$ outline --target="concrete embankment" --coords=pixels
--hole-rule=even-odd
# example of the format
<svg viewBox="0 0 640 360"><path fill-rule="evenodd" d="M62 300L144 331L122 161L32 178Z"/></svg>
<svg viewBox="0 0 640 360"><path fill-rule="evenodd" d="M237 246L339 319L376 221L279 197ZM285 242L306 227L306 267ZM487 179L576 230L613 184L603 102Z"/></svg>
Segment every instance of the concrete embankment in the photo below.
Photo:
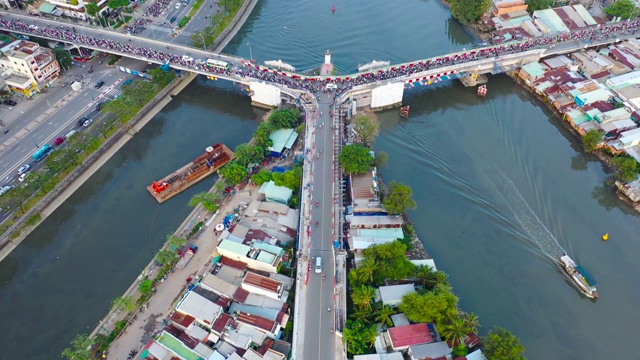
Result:
<svg viewBox="0 0 640 360"><path fill-rule="evenodd" d="M131 129L127 131L120 129L104 142L101 148L91 155L52 191L22 217L16 224L20 226L33 215L40 213L40 220L31 226L25 228L16 239L8 240L10 230L3 236L2 241L4 245L0 251L0 262L9 254L39 225L50 215L82 185L108 160L119 150L160 111L171 101L172 97L180 93L197 75L193 74L188 74L176 80L164 89L131 120Z"/></svg>

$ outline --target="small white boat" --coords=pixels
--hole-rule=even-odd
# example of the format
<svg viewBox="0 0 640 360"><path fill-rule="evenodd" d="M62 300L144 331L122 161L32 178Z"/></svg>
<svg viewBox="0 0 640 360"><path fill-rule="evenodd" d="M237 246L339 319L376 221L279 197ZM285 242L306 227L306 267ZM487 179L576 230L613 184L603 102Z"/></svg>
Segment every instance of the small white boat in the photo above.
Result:
<svg viewBox="0 0 640 360"><path fill-rule="evenodd" d="M583 268L575 263L568 255L558 256L558 265L563 269L565 273L572 281L577 288L587 297L598 299L598 294L596 288L597 283Z"/></svg>

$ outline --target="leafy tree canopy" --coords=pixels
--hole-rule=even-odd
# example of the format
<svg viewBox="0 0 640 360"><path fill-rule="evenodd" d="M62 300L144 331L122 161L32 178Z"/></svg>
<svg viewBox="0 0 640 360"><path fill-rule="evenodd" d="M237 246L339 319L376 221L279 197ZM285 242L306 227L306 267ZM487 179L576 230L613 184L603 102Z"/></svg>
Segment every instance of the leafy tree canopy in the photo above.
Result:
<svg viewBox="0 0 640 360"><path fill-rule="evenodd" d="M356 355L363 354L370 348L371 348L375 340L376 334L376 326L375 324L367 326L362 321L352 320L347 320L346 326L344 330L344 340L347 344L347 350L350 355Z"/></svg>
<svg viewBox="0 0 640 360"><path fill-rule="evenodd" d="M201 31L196 31L192 33L190 39L193 46L197 48L201 48L208 47L214 44L216 37L216 27L212 25L206 27Z"/></svg>
<svg viewBox="0 0 640 360"><path fill-rule="evenodd" d="M277 186L283 186L288 188L294 190L294 193L300 187L302 179L302 166L296 165L290 170L286 171L283 173L272 173L272 178L274 182Z"/></svg>
<svg viewBox="0 0 640 360"><path fill-rule="evenodd" d="M386 152L382 151L377 151L376 153L375 151L375 156L374 165L378 168L386 168L387 166L388 159L388 155Z"/></svg>
<svg viewBox="0 0 640 360"><path fill-rule="evenodd" d="M85 8L89 16L94 16L99 12L99 8L97 4L93 2L85 2Z"/></svg>
<svg viewBox="0 0 640 360"><path fill-rule="evenodd" d="M411 277L415 272L415 266L407 259L405 254L407 249L405 245L397 240L386 244L374 245L364 250L365 260L369 259L373 259L375 264L373 271L374 284L381 284L385 279L394 280L398 280Z"/></svg>
<svg viewBox="0 0 640 360"><path fill-rule="evenodd" d="M633 181L637 178L639 170L639 166L638 162L634 159L628 156L618 156L613 158L611 162L616 166L616 176L621 179L627 182Z"/></svg>
<svg viewBox="0 0 640 360"><path fill-rule="evenodd" d="M599 142L602 140L602 135L599 131L595 130L590 130L582 139L583 148L585 152L592 152L596 150Z"/></svg>
<svg viewBox="0 0 640 360"><path fill-rule="evenodd" d="M123 296L115 298L112 302L112 310L118 311L121 310L128 312L134 309L136 305L136 302L133 296L129 295L131 296Z"/></svg>
<svg viewBox="0 0 640 360"><path fill-rule="evenodd" d="M525 348L520 343L518 338L512 334L508 330L498 327L489 332L489 334L483 338L484 347L483 352L488 360L525 360L524 354Z"/></svg>
<svg viewBox="0 0 640 360"><path fill-rule="evenodd" d="M457 313L457 307L458 299L451 291L451 287L446 285L438 285L435 289L424 294L416 293L412 293L405 295L399 308L401 312L404 312L409 320L417 323L434 322L441 325L445 320L454 318Z"/></svg>
<svg viewBox="0 0 640 360"><path fill-rule="evenodd" d="M528 12L531 13L538 10L542 10L550 8L553 4L553 0L525 0L525 2L528 6Z"/></svg>
<svg viewBox="0 0 640 360"><path fill-rule="evenodd" d="M272 173L264 169L262 169L257 173L252 175L251 178L254 183L258 185L262 185L264 183L272 180Z"/></svg>
<svg viewBox="0 0 640 360"><path fill-rule="evenodd" d="M300 114L299 110L290 108L286 108L284 109L279 109L272 112L267 121L276 129L285 128L295 128L299 124L300 118Z"/></svg>
<svg viewBox="0 0 640 360"><path fill-rule="evenodd" d="M138 290L141 294L146 295L150 294L153 287L153 283L150 279L146 278L140 282L138 286Z"/></svg>
<svg viewBox="0 0 640 360"><path fill-rule="evenodd" d="M108 7L111 9L117 9L123 7L129 6L129 0L109 0L108 3Z"/></svg>
<svg viewBox="0 0 640 360"><path fill-rule="evenodd" d="M175 73L171 71L166 71L159 68L154 68L156 69L149 70L148 73L152 78L152 82L160 87L164 87L170 83L175 77Z"/></svg>
<svg viewBox="0 0 640 360"><path fill-rule="evenodd" d="M235 161L239 164L244 166L248 166L250 164L257 164L263 161L265 157L265 150L260 146L245 143L237 146L234 152L235 156Z"/></svg>
<svg viewBox="0 0 640 360"><path fill-rule="evenodd" d="M638 16L638 10L635 3L630 0L618 0L603 9L605 13L614 17L620 17L626 19L634 18Z"/></svg>
<svg viewBox="0 0 640 360"><path fill-rule="evenodd" d="M219 171L220 175L224 178L226 183L230 185L236 185L240 183L246 177L248 172L247 168L233 161L222 167Z"/></svg>
<svg viewBox="0 0 640 360"><path fill-rule="evenodd" d="M374 161L374 157L371 154L369 149L361 145L355 144L345 145L339 156L340 165L347 174L361 174L365 173L371 169Z"/></svg>
<svg viewBox="0 0 640 360"><path fill-rule="evenodd" d="M92 349L93 341L88 335L84 334L80 334L75 337L72 341L70 347L64 349L60 355L69 360L93 360L94 358L93 350Z"/></svg>
<svg viewBox="0 0 640 360"><path fill-rule="evenodd" d="M451 0L451 14L459 21L463 23L470 23L475 21L479 19L485 12L489 7L491 3L491 0Z"/></svg>
<svg viewBox="0 0 640 360"><path fill-rule="evenodd" d="M363 115L360 115L355 118L354 123L354 128L360 138L365 145L371 145L375 139L379 129L378 124L371 119L367 116Z"/></svg>
<svg viewBox="0 0 640 360"><path fill-rule="evenodd" d="M66 69L70 69L72 65L72 60L71 55L65 50L60 48L56 48L53 50L57 60L60 65L61 66Z"/></svg>
<svg viewBox="0 0 640 360"><path fill-rule="evenodd" d="M262 122L258 127L253 134L254 144L263 148L266 149L273 145L273 141L268 137L274 129L272 125L268 122Z"/></svg>
<svg viewBox="0 0 640 360"><path fill-rule="evenodd" d="M384 198L383 203L386 211L391 214L401 214L408 210L417 208L416 202L412 199L412 189L408 186L394 181L390 184L388 193L386 197Z"/></svg>

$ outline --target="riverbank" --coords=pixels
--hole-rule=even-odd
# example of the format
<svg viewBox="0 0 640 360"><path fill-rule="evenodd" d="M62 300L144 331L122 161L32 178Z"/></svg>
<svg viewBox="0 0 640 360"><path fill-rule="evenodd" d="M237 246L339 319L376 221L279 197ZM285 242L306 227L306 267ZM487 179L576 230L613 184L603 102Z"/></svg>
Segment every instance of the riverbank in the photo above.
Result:
<svg viewBox="0 0 640 360"><path fill-rule="evenodd" d="M82 168L74 178L72 175L67 184L63 185L63 190L51 197L47 204L42 207L39 220L33 224L23 229L18 237L11 240L0 250L0 262L8 255L34 230L49 216L82 185L108 160L120 149L159 112L171 101L172 97L180 93L198 75L192 74L188 74L183 77L177 79L171 84L157 95L149 104L149 108L140 112L137 119L131 120L133 133L126 131L117 132L103 144L103 150L98 150L96 159L90 159L85 168Z"/></svg>

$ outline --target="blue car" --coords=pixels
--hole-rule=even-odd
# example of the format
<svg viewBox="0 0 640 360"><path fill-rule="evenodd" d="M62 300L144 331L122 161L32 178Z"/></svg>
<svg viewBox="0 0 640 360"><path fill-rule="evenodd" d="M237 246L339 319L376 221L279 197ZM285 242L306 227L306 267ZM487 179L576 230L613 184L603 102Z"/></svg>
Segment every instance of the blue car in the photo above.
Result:
<svg viewBox="0 0 640 360"><path fill-rule="evenodd" d="M122 85L123 87L128 85L132 83L132 80L130 79L128 79L124 81Z"/></svg>

